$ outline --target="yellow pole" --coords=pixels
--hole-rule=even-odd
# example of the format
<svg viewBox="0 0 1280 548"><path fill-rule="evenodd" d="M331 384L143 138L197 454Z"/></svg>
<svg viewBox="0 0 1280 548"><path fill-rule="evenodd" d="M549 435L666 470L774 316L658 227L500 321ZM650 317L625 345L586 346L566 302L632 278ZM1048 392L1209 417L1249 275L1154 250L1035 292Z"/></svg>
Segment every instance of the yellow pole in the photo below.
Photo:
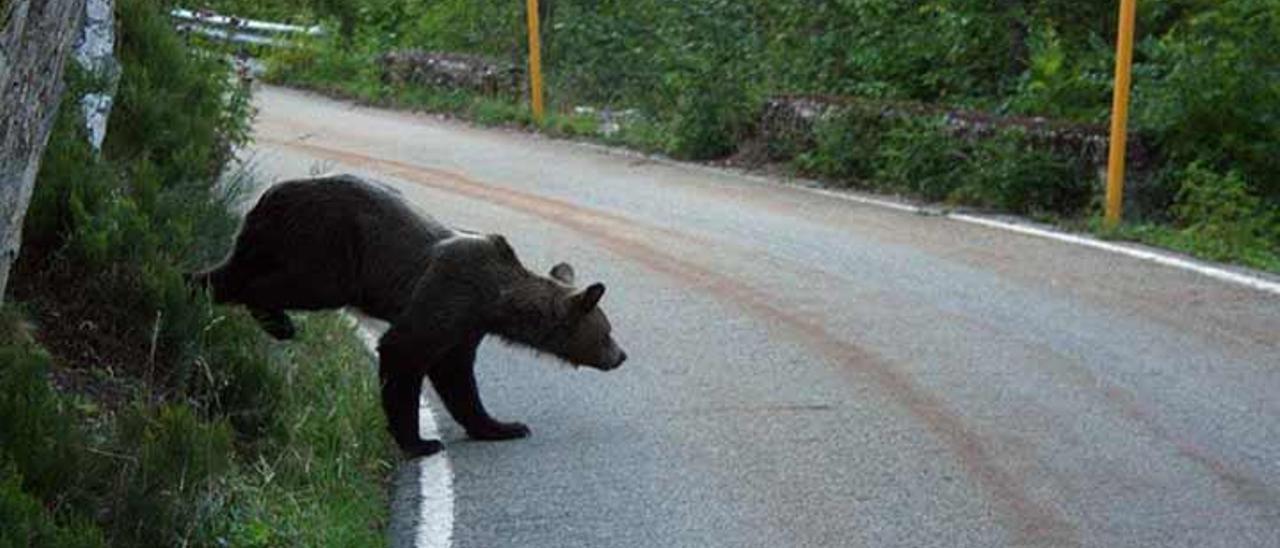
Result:
<svg viewBox="0 0 1280 548"><path fill-rule="evenodd" d="M542 124L544 111L541 66L538 0L527 0L527 10L529 53L529 71L531 91L531 107L534 119L537 123Z"/></svg>
<svg viewBox="0 0 1280 548"><path fill-rule="evenodd" d="M1111 228L1117 225L1121 218L1125 167L1126 135L1130 89L1132 56L1136 13L1136 0L1121 0L1117 41L1113 102L1106 199L1105 226Z"/></svg>

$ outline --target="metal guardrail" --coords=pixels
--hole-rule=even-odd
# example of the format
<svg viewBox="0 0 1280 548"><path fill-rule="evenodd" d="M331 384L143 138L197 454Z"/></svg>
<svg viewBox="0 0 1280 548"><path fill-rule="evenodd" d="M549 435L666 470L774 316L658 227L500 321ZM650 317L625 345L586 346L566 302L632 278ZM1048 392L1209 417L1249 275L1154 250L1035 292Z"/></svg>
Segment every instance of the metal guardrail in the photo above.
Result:
<svg viewBox="0 0 1280 548"><path fill-rule="evenodd" d="M175 7L169 15L179 22L174 26L181 32L195 33L212 38L236 43L270 47L287 47L291 45L288 36L295 35L322 36L326 31L319 25L309 27L246 19L223 15L203 10L194 11Z"/></svg>

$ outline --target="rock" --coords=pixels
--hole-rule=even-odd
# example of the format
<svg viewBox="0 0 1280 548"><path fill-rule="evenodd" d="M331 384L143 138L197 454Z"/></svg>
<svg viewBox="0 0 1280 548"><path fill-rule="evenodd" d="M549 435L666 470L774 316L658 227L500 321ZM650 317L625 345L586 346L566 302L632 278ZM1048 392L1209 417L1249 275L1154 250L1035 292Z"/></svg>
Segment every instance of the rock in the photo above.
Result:
<svg viewBox="0 0 1280 548"><path fill-rule="evenodd" d="M379 58L383 81L394 86L420 86L468 90L490 95L518 97L523 93L523 72L519 67L482 56L447 52L434 52L412 49L388 52Z"/></svg>
<svg viewBox="0 0 1280 548"><path fill-rule="evenodd" d="M73 47L73 56L81 68L95 75L96 79L104 84L104 89L88 93L80 101L89 142L95 150L100 150L106 134L106 128L120 74L120 65L113 55L114 29L113 0L87 0L81 32Z"/></svg>

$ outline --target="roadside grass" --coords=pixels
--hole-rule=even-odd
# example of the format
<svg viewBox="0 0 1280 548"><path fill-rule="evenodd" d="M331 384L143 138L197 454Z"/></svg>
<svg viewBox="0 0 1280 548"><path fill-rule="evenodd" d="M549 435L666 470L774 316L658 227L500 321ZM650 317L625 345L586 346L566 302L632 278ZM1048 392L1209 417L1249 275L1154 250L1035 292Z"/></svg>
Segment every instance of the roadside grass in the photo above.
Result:
<svg viewBox="0 0 1280 548"><path fill-rule="evenodd" d="M393 466L394 451L383 431L371 361L347 320L335 312L299 316L300 340L290 344L267 343L251 320L239 311L216 309L209 326L264 352L266 359L260 372L279 390L272 417L260 437L247 436L232 425L239 410L220 416L204 416L198 406L183 402L148 402L142 395L111 407L84 395L56 390L49 381L61 365L37 343L33 327L21 312L9 306L0 319L4 333L0 345L0 473L0 517L5 517L4 545L143 546L168 545L297 546L365 546L383 543L387 507L385 479ZM264 379L249 376L225 379L229 387L249 391Z"/></svg>
<svg viewBox="0 0 1280 548"><path fill-rule="evenodd" d="M1131 241L1184 253L1203 260L1232 263L1280 275L1280 252L1266 244L1247 244L1240 246L1233 246L1221 239L1203 237L1194 232L1164 224L1150 223L1123 223L1112 229L1104 228L1100 217L1090 218L1087 226L1090 232L1104 239L1123 241Z"/></svg>

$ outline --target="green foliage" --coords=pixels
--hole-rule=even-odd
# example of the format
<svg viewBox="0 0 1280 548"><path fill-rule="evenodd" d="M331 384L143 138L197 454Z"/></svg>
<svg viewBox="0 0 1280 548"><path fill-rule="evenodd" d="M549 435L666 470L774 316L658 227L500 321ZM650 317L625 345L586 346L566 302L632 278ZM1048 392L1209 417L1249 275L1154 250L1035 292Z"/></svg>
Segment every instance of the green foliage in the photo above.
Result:
<svg viewBox="0 0 1280 548"><path fill-rule="evenodd" d="M74 415L70 412L68 403L51 390L48 384L50 356L32 341L21 321L21 315L9 306L0 313L0 322L5 332L0 345L0 456L0 462L14 466L23 479L23 489L38 497L48 500L75 500L80 498L81 481L85 476L85 457L79 443Z"/></svg>
<svg viewBox="0 0 1280 548"><path fill-rule="evenodd" d="M1219 173L1198 162L1175 173L1169 178L1177 182L1180 189L1171 208L1172 224L1139 223L1122 225L1114 229L1101 229L1101 219L1092 219L1093 228L1107 237L1136 240L1150 244L1183 251L1205 259L1234 262L1274 272L1280 272L1280 208L1265 202L1250 191L1239 171Z"/></svg>
<svg viewBox="0 0 1280 548"><path fill-rule="evenodd" d="M221 504L217 497L218 484L231 469L233 454L231 428L223 421L206 422L198 419L189 407L181 405L163 405L156 408L140 406L127 409L118 419L118 428L110 452L119 456L111 485L109 531L114 543L141 546L179 545L188 543L210 532L201 530L209 525L209 518L217 514Z"/></svg>
<svg viewBox="0 0 1280 548"><path fill-rule="evenodd" d="M856 102L819 119L814 149L797 157L794 164L803 171L866 188L873 188L925 199L1017 212L1078 212L1088 204L1091 189L1086 161L1064 157L1033 141L1026 131L1016 126L978 137L951 126L940 116L913 114L906 109L870 102Z"/></svg>
<svg viewBox="0 0 1280 548"><path fill-rule="evenodd" d="M994 94L1002 88L1012 76L1007 65L1010 58L1007 18L1013 16L990 3L970 0L947 0L921 3L854 0L822 3L781 2L762 9L761 22L767 30L770 65L784 90L854 95L867 97L961 102Z"/></svg>
<svg viewBox="0 0 1280 548"><path fill-rule="evenodd" d="M883 142L875 159L875 184L880 188L900 191L910 195L933 201L943 200L961 185L970 160L967 149L962 142L949 135L944 120L939 117L910 117L897 120L884 134Z"/></svg>
<svg viewBox="0 0 1280 548"><path fill-rule="evenodd" d="M147 177L138 178L139 182L164 188L194 180L206 180L219 173L235 147L247 141L249 129L248 91L226 76L226 62L216 55L207 55L185 47L173 31L169 17L152 0L122 0L116 5L120 36L116 54L124 68L110 118L127 123L112 123L104 144L105 155L119 162L149 162Z"/></svg>
<svg viewBox="0 0 1280 548"><path fill-rule="evenodd" d="M386 542L380 526L384 522L386 504L381 481L392 467L386 456L394 454L379 404L377 379L370 366L368 353L352 335L348 321L335 313L301 317L300 341L273 352L272 371L283 380L269 445L236 482L229 501L234 517L224 536L232 546L370 546Z"/></svg>
<svg viewBox="0 0 1280 548"><path fill-rule="evenodd" d="M796 159L796 166L803 171L840 181L865 186L871 185L876 172L875 162L886 132L893 124L883 106L859 102L824 116L817 121L815 129L815 142L812 149L801 153Z"/></svg>
<svg viewBox="0 0 1280 548"><path fill-rule="evenodd" d="M46 510L41 506L40 501L23 491L23 478L13 465L0 458L0 523L5 524L0 529L0 547L53 546L71 548L106 546L101 533L91 525L78 521L67 524L60 523Z"/></svg>
<svg viewBox="0 0 1280 548"><path fill-rule="evenodd" d="M973 142L962 184L948 197L951 201L992 209L1025 213L1042 213L1073 214L1080 212L1088 205L1092 189L1090 183L1093 176L1084 161L1068 158L1035 145L1023 129L1015 127L999 131L995 136Z"/></svg>
<svg viewBox="0 0 1280 548"><path fill-rule="evenodd" d="M405 37L395 42L397 46L411 45L429 50L462 51L508 58L522 64L526 47L524 3L504 0L433 0L429 2L408 0L376 0L368 5L400 4L410 16L397 20L384 18L370 26L377 27L400 23L411 26L402 33L388 38ZM379 13L390 13L385 8Z"/></svg>
<svg viewBox="0 0 1280 548"><path fill-rule="evenodd" d="M207 349L202 357L193 361L191 394L196 402L204 402L210 416L227 418L243 441L250 442L261 439L274 426L285 394L285 381L271 362L267 347L262 342L261 328L241 311L221 311L227 315L217 315L203 325L198 339L200 347Z"/></svg>
<svg viewBox="0 0 1280 548"><path fill-rule="evenodd" d="M1182 183L1175 203L1171 209L1182 234L1201 243L1197 247L1202 254L1216 260L1229 260L1242 258L1253 250L1269 251L1274 255L1280 252L1280 210L1266 204L1250 192L1239 170L1218 174L1197 163L1188 167L1182 174Z"/></svg>
<svg viewBox="0 0 1280 548"><path fill-rule="evenodd" d="M388 470L389 447L369 365L349 327L334 316L304 322L304 343L285 349L274 346L244 312L212 306L207 296L185 284L181 273L207 266L224 256L238 223L233 209L253 179L246 172L223 173L231 150L248 138L247 90L234 85L224 63L191 51L174 36L159 3L142 0L120 1L122 84L102 153L93 152L85 141L77 98L96 84L73 72L42 165L26 221L22 253L11 284L12 296L28 308L38 344L20 315L9 309L0 314L0 518L0 545L123 545L143 546L252 544L268 526L270 545L369 545L378 543L386 508L380 481Z"/></svg>
<svg viewBox="0 0 1280 548"><path fill-rule="evenodd" d="M1173 166L1185 166L1197 161L1218 171L1238 170L1250 190L1276 204L1280 199L1280 122L1280 73L1274 69L1280 65L1280 4L1270 0L1243 0L1217 3L1213 7L1177 23L1169 32L1142 45L1149 59L1135 82L1135 123L1153 135Z"/></svg>
<svg viewBox="0 0 1280 548"><path fill-rule="evenodd" d="M1096 35L1091 35L1071 49L1059 32L1051 25L1033 31L1028 41L1029 56L1027 69L1019 78L1017 88L1007 102L1012 112L1076 120L1103 121L1109 116L1112 79L1110 45L1104 42Z"/></svg>

